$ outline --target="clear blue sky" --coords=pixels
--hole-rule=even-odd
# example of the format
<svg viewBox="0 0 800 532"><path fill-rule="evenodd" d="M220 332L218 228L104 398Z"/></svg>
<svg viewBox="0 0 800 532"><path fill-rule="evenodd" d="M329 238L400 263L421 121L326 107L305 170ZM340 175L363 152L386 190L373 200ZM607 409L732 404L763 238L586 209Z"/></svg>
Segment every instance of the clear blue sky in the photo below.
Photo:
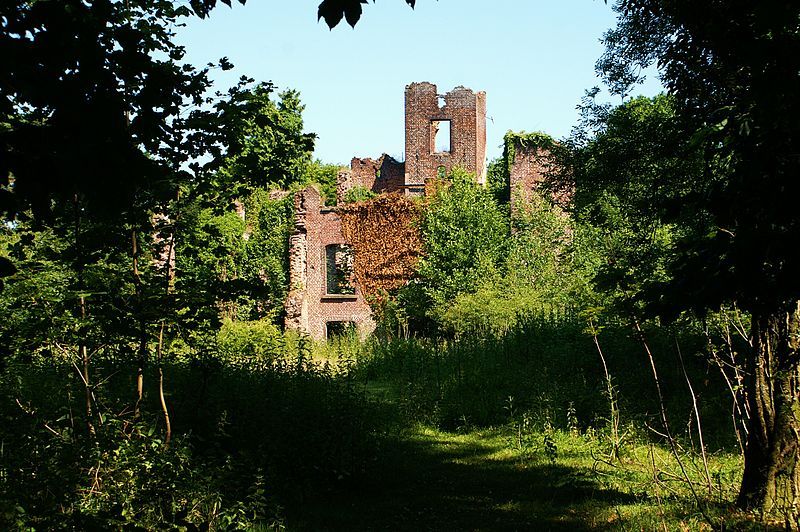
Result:
<svg viewBox="0 0 800 532"><path fill-rule="evenodd" d="M436 83L441 94L459 85L487 92L489 159L500 155L502 137L507 130L543 131L557 137L567 135L579 116L575 108L586 90L601 83L594 74L594 63L603 50L599 40L603 32L614 25L614 12L601 0L418 0L414 11L401 0L382 0L364 6L364 15L354 30L343 21L333 32L315 18L318 0L248 0L244 7L234 2L233 10L221 5L205 20L196 19L178 31L178 41L187 47L187 61L200 65L227 56L236 65L233 71L215 73L218 89L227 89L241 74L300 91L305 106L305 128L319 135L315 156L325 162L347 164L352 156L376 157L385 152L399 157L404 151L404 86L416 80ZM661 90L655 78L640 89L649 96Z"/></svg>

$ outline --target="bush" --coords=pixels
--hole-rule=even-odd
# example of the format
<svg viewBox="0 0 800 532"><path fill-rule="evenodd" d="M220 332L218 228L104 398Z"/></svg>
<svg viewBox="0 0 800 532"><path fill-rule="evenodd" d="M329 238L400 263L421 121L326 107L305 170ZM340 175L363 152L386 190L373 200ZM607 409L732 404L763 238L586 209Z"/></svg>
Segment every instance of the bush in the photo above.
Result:
<svg viewBox="0 0 800 532"><path fill-rule="evenodd" d="M186 357L164 363L165 393L174 433L167 449L158 395L156 367L149 367L144 375L145 395L139 420L133 417L131 397L135 388L135 370L124 359L105 356L96 359L91 378L95 386L94 436L87 433L83 411L83 387L70 364L41 358L37 365L11 365L0 376L0 529L118 529L122 528L235 530L279 526L284 514L280 507L297 506L310 494L335 490L362 476L374 457L376 428L381 421L355 385L348 364L339 366L311 361L309 342L294 335L282 336L272 324L266 321L247 323L227 322L220 333L221 357L209 349L204 357Z"/></svg>
<svg viewBox="0 0 800 532"><path fill-rule="evenodd" d="M346 203L356 203L369 200L377 196L378 195L365 187L358 185L356 185L345 193L343 200Z"/></svg>
<svg viewBox="0 0 800 532"><path fill-rule="evenodd" d="M506 218L488 190L477 183L472 175L456 169L452 176L452 183L439 185L433 194L425 210L420 224L424 247L422 257L419 262L417 288L421 289L428 300L427 317L438 321L451 303L459 294L472 293L491 280L499 277L508 231Z"/></svg>
<svg viewBox="0 0 800 532"><path fill-rule="evenodd" d="M473 293L459 294L450 306L441 314L441 322L444 329L459 339L469 335L478 338L501 337L516 328L522 320L548 306L539 293L530 286L513 286L505 279L500 282L486 284Z"/></svg>
<svg viewBox="0 0 800 532"><path fill-rule="evenodd" d="M282 355L285 345L285 340L281 331L270 320L246 321L237 321L225 320L222 325L217 335L217 347L220 358L226 361L240 361L252 358L270 360Z"/></svg>

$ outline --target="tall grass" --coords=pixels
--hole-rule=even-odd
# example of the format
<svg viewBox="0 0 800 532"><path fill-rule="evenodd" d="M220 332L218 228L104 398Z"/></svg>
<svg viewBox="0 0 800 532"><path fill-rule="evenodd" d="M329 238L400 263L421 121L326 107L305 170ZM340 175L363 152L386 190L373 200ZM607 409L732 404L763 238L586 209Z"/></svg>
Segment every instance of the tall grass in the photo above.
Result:
<svg viewBox="0 0 800 532"><path fill-rule="evenodd" d="M500 337L462 338L457 341L417 338L374 341L360 353L355 375L375 388L383 388L408 416L448 429L466 426L487 426L505 422L509 399L517 410L527 412L539 428L546 423L565 429L576 422L582 429L603 427L609 412L607 384L601 361L592 337L584 331L585 323L575 315L541 314L528 317L510 332ZM707 363L703 354L705 338L691 329L685 329L680 333L654 326L644 331L656 357L665 394L666 409L675 426L685 427L692 422L693 406L676 353L676 338L686 359L686 368L700 399L701 414L713 445L724 447L735 443L728 425L729 401L723 383ZM659 405L647 357L633 331L622 326L605 327L598 337L616 388L622 422L646 432L645 424L657 425Z"/></svg>
<svg viewBox="0 0 800 532"><path fill-rule="evenodd" d="M312 361L308 346L289 335L270 351L237 352L230 359L215 356L174 358L163 367L174 437L166 449L157 391L150 388L142 406L144 414L139 420L132 415L136 372L132 364L109 352L93 360L96 403L99 415L94 436L85 434L80 402L82 386L70 364L50 359L6 367L0 376L0 529L53 528L100 529L132 527L147 529L164 526L213 529L241 529L259 525L281 527L284 506L296 506L312 493L340 489L359 478L375 457L374 427L381 419L345 367ZM156 383L154 368L145 375L145 383Z"/></svg>
<svg viewBox="0 0 800 532"><path fill-rule="evenodd" d="M603 470L617 480L613 489L621 493L628 474L642 482L654 475L642 454L657 437L659 406L648 361L639 338L623 326L607 326L598 335L618 399L623 435L631 444L624 456L628 466L593 460L603 453L608 412L608 384L594 340L579 317L569 314L540 313L528 316L504 335L450 339L417 338L361 341L354 335L317 346L304 338L240 326L226 328L222 350L175 355L164 366L174 437L169 449L164 449L163 426L156 389L148 388L141 420L132 417L136 372L133 362L110 350L94 355L92 379L99 417L95 439L85 434L80 403L83 387L69 361L43 358L7 367L0 375L0 523L6 528L89 528L152 527L165 523L186 528L238 529L256 526L279 528L286 522L304 522L307 502L328 494L358 494L363 487L378 485L397 449L425 451L403 442L422 426L480 436L487 427L495 442L506 441L513 460L537 466L549 480L549 465L587 475ZM676 350L677 341L697 399L707 446L713 451L737 447L730 426L730 402L725 386L700 355L708 340L690 326L677 331L653 326L644 330L658 366L670 423L687 453L698 443L692 437L696 415ZM516 482L515 469L510 466L500 476ZM661 448L659 468L668 468ZM146 374L145 383L155 383L155 374ZM666 491L672 477L657 484Z"/></svg>

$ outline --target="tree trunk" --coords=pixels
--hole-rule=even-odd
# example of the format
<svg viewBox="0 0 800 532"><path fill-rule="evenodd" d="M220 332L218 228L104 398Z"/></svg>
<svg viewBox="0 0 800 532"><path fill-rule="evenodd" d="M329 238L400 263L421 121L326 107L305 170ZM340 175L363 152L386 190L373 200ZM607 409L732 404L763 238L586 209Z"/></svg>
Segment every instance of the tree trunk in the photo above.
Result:
<svg viewBox="0 0 800 532"><path fill-rule="evenodd" d="M85 410L87 429L90 436L94 438L95 432L93 421L93 400L92 389L90 383L90 360L86 343L82 340L79 344L79 352L81 359L82 366L81 371L81 375L84 386L85 394ZM81 320L84 321L86 318L86 309L85 298L81 295L79 298Z"/></svg>
<svg viewBox="0 0 800 532"><path fill-rule="evenodd" d="M157 351L158 380L159 394L159 398L165 423L165 448L169 447L172 432L169 412L165 398L164 389L163 358L165 319L162 319L159 335ZM173 278L173 254L175 250L176 236L176 222L173 222L164 270L165 276L165 303L169 296Z"/></svg>
<svg viewBox="0 0 800 532"><path fill-rule="evenodd" d="M138 363L136 385L136 400L134 408L134 419L139 419L140 415L140 407L143 400L144 378L144 372L147 355L147 343L146 324L143 315L143 297L141 277L139 269L139 251L137 231L134 229L131 234L132 242L132 264L136 298L135 311L137 315L139 330Z"/></svg>
<svg viewBox="0 0 800 532"><path fill-rule="evenodd" d="M800 470L797 466L800 448L800 387L800 372L798 368L800 353L800 302L796 301L777 312L753 312L752 320L753 353L748 359L746 382L751 415L747 445L745 451L745 467L737 504L741 509L771 512L779 511L788 519L797 522L798 492L800 488Z"/></svg>
<svg viewBox="0 0 800 532"><path fill-rule="evenodd" d="M158 376L159 398L165 423L165 439L164 444L165 448L168 448L170 443L172 430L168 407L165 399L164 386L164 379L162 362L163 346L163 341L165 322L162 320L159 336L157 352L158 368Z"/></svg>
<svg viewBox="0 0 800 532"><path fill-rule="evenodd" d="M79 371L84 386L85 396L85 410L87 431L90 437L95 437L95 430L93 422L93 395L90 383L90 358L83 329L86 323L87 317L86 299L84 293L85 289L84 278L84 261L81 237L81 203L78 194L73 194L74 225L75 269L77 276L79 323L78 334L79 332L78 352L81 359L82 367Z"/></svg>

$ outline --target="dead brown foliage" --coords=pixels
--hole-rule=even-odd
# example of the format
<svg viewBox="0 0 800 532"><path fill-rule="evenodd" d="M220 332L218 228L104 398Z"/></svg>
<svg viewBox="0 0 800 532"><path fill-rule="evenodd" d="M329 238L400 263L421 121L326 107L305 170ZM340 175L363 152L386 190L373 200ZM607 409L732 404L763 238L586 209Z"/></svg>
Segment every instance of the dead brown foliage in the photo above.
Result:
<svg viewBox="0 0 800 532"><path fill-rule="evenodd" d="M367 299L377 300L406 284L415 272L415 267L422 249L421 240L416 221L420 213L420 207L410 199L398 194L386 194L367 201L340 206L337 210L342 221L342 232L345 239L353 248L355 258L354 265L354 274Z"/></svg>

